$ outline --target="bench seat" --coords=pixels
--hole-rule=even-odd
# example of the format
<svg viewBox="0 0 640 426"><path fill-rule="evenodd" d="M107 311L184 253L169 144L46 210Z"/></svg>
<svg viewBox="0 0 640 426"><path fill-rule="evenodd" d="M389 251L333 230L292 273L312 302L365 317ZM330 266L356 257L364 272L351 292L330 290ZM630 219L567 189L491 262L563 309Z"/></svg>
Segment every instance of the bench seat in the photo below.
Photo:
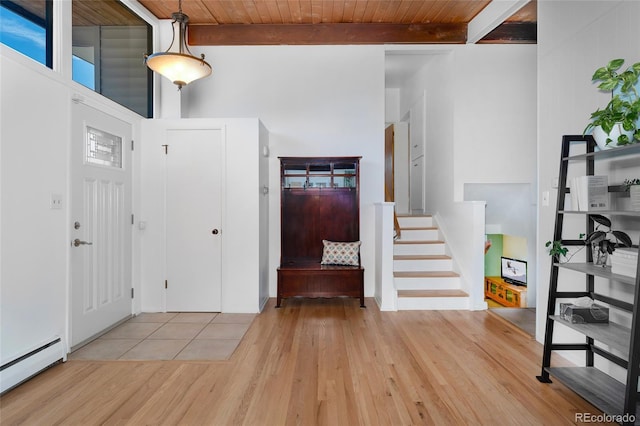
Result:
<svg viewBox="0 0 640 426"><path fill-rule="evenodd" d="M277 300L276 307L280 307L283 299L296 296L313 298L324 297L335 297L342 296L359 298L361 307L365 307L364 300L364 269L360 266L324 265L317 261L302 261L286 261L277 269L278 279Z"/></svg>

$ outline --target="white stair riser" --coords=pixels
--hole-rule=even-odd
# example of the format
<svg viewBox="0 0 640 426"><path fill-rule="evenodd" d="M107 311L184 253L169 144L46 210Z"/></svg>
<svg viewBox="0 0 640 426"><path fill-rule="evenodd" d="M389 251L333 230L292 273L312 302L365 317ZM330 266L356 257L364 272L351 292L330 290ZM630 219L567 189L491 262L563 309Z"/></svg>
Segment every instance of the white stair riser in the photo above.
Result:
<svg viewBox="0 0 640 426"><path fill-rule="evenodd" d="M397 306L398 310L469 310L470 305L469 297L398 297L397 302Z"/></svg>
<svg viewBox="0 0 640 426"><path fill-rule="evenodd" d="M449 290L460 289L461 282L459 277L418 277L414 278L402 277L394 277L394 285L396 290Z"/></svg>
<svg viewBox="0 0 640 426"><path fill-rule="evenodd" d="M397 310L468 310L470 306L470 297L452 297L442 296L440 297L397 297ZM461 285L461 277L394 277L394 286L397 291L404 290L459 290ZM440 239L438 228L428 229L407 229L411 228L430 228L434 227L432 217L398 217L401 230L401 235L398 241L436 241ZM394 272L413 272L452 271L453 263L452 259L395 259L394 264ZM442 255L446 253L446 247L444 243L418 243L414 244L394 244L394 255L426 255Z"/></svg>
<svg viewBox="0 0 640 426"><path fill-rule="evenodd" d="M430 244L394 244L394 255L440 255L445 254L445 244Z"/></svg>
<svg viewBox="0 0 640 426"><path fill-rule="evenodd" d="M438 229L402 229L401 232L400 241L415 241L434 240L438 239Z"/></svg>
<svg viewBox="0 0 640 426"><path fill-rule="evenodd" d="M452 271L452 259L427 259L425 260L394 260L394 271Z"/></svg>
<svg viewBox="0 0 640 426"><path fill-rule="evenodd" d="M398 222L401 228L420 227L433 227L433 221L432 217L425 217L415 216L413 217L398 217Z"/></svg>

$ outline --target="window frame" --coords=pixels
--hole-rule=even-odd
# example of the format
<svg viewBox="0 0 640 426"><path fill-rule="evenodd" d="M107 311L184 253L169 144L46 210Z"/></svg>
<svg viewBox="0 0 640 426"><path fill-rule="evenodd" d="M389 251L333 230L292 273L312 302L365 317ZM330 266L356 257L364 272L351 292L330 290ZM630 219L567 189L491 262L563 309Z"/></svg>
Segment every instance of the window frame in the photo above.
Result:
<svg viewBox="0 0 640 426"><path fill-rule="evenodd" d="M71 59L71 80L94 93L110 100L125 108L130 110L139 115L146 118L153 118L155 115L155 81L153 71L145 65L146 73L146 89L147 93L146 100L146 115L140 112L135 110L129 105L123 103L104 94L104 88L100 76L103 72L102 63L98 65L94 62L95 70L95 75L94 88L91 88L74 79L73 74L73 2L79 0L70 0L72 11L72 19L70 24L72 35L71 34L72 43L69 47L71 51L70 55ZM117 3L130 14L138 19L146 28L147 33L146 42L146 53L153 52L153 47L156 36L157 26L152 22L142 13L127 0L113 0ZM93 48L99 45L94 43ZM141 55L141 64L144 58ZM95 27L100 28L100 24Z"/></svg>
<svg viewBox="0 0 640 426"><path fill-rule="evenodd" d="M1 0L2 6L45 30L45 66L53 70L53 0L45 0L45 17L44 19L28 11L11 0ZM36 62L41 63L41 62L25 55Z"/></svg>

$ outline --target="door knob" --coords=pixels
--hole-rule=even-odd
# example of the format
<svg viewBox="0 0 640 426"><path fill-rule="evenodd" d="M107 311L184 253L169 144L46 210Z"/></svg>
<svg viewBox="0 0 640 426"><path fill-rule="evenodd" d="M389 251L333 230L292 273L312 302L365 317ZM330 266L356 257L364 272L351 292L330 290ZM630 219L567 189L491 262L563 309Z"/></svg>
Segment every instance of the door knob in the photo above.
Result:
<svg viewBox="0 0 640 426"><path fill-rule="evenodd" d="M217 229L213 229L212 232L213 235L217 235L219 232L219 230Z"/></svg>
<svg viewBox="0 0 640 426"><path fill-rule="evenodd" d="M77 238L72 242L73 246L77 247L81 245L92 245L92 242L81 241L81 240Z"/></svg>

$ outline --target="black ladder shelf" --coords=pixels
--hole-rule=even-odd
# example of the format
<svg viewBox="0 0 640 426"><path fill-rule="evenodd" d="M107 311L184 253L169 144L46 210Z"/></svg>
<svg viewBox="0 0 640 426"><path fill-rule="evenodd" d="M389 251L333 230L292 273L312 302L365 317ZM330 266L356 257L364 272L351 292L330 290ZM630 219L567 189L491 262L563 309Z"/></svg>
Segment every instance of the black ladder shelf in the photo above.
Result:
<svg viewBox="0 0 640 426"><path fill-rule="evenodd" d="M640 367L640 255L635 278L611 273L611 267L594 266L591 250L586 249L586 263L565 263L553 262L551 268L541 376L536 376L540 382L551 383L551 375L616 421L625 425L640 425L640 399L638 389ZM567 186L567 176L570 162L584 161L587 175L594 175L596 160L628 157L634 159L640 164L640 143L598 151L592 136L574 135L564 135L562 141L562 150L558 183L558 196L553 241L561 241L566 246L584 246L584 240L562 240L562 232L565 217L569 215L583 215L585 219L585 229L588 234L595 228L589 217L590 212L570 210L565 210L565 198L570 192ZM606 324L573 324L555 315L557 299L572 299L587 296L612 308L631 313L631 329L612 322ZM632 303L595 292L595 277L634 286ZM551 353L558 350L569 351L585 351L585 367L551 367ZM585 274L585 291L558 291L558 281L560 268ZM553 338L554 326L557 322L586 336L584 343L556 343ZM626 383L618 381L594 366L595 354L627 370ZM640 212L630 211L609 210L590 213L612 216L621 216L640 219ZM609 193L627 191L623 185L610 186ZM571 146L583 146L579 155L571 155Z"/></svg>

